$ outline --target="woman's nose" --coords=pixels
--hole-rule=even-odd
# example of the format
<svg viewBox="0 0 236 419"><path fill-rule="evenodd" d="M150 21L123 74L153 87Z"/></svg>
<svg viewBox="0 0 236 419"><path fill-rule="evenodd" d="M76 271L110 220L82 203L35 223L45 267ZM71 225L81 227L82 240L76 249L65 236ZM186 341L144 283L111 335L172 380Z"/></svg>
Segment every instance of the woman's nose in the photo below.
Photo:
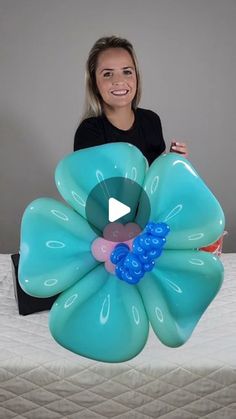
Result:
<svg viewBox="0 0 236 419"><path fill-rule="evenodd" d="M113 79L112 83L113 81L113 84L122 84L124 82L124 78L123 75L114 75Z"/></svg>

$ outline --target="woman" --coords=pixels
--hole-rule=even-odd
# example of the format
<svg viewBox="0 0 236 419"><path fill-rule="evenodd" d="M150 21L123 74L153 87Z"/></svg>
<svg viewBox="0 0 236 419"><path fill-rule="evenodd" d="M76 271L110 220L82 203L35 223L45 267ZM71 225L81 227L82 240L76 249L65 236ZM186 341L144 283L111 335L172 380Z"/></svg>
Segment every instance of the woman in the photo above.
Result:
<svg viewBox="0 0 236 419"><path fill-rule="evenodd" d="M161 154L165 151L166 146L163 137L161 123L159 116L154 112L150 110L138 108L138 104L141 96L141 84L139 70L136 55L132 45L128 40L114 36L100 38L94 45L90 51L86 66L86 107L84 116L76 132L74 142L74 151L84 148L95 146L111 142L128 142L138 147L147 159L150 164ZM187 156L188 153L186 144L178 142L172 142L170 150Z"/></svg>

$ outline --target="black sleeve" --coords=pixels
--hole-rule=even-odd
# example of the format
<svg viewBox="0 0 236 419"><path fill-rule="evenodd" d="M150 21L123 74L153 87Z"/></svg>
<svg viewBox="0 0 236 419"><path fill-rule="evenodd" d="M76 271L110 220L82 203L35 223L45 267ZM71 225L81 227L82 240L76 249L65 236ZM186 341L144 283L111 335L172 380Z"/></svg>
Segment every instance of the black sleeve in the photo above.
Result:
<svg viewBox="0 0 236 419"><path fill-rule="evenodd" d="M166 147L165 140L164 142L162 127L160 118L156 113L152 112L152 126L153 134L155 135L150 135L149 140L149 164L150 164L165 151Z"/></svg>
<svg viewBox="0 0 236 419"><path fill-rule="evenodd" d="M101 127L99 123L98 118L89 118L82 121L82 122L77 129L75 134L74 141L74 151L80 150L81 149L95 146L100 145L105 143L105 141L103 133Z"/></svg>

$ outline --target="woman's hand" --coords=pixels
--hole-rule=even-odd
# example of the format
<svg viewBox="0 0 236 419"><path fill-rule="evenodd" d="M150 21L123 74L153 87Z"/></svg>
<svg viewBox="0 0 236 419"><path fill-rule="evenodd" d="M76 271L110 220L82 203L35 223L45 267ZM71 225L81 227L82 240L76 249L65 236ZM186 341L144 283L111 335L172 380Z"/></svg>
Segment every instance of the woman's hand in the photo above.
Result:
<svg viewBox="0 0 236 419"><path fill-rule="evenodd" d="M188 148L186 144L181 142L173 141L172 140L170 148L170 152L175 152L181 154L185 157L188 157L189 153L188 152Z"/></svg>

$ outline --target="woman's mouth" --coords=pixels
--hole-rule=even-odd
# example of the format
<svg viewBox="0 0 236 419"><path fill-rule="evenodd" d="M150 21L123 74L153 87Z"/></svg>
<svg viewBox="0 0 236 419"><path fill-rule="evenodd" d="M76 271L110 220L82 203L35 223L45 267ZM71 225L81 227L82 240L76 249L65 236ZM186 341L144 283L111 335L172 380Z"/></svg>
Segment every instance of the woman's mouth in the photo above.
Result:
<svg viewBox="0 0 236 419"><path fill-rule="evenodd" d="M112 94L116 96L125 96L129 91L130 90L124 89L120 90L122 89L118 90L115 90L111 91Z"/></svg>

